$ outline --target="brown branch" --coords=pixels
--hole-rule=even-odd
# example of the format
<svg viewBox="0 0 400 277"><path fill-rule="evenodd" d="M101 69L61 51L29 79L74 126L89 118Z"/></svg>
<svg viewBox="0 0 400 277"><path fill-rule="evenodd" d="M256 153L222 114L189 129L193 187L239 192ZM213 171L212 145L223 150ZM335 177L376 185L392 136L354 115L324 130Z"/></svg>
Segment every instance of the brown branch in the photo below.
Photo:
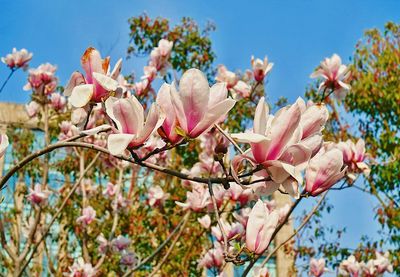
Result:
<svg viewBox="0 0 400 277"><path fill-rule="evenodd" d="M152 277L157 273L168 258L172 251L182 234L187 223L189 219L189 212L184 220L184 222L181 227L179 232L173 241L171 245L167 251L164 255L162 259L159 264L155 267L149 277Z"/></svg>
<svg viewBox="0 0 400 277"><path fill-rule="evenodd" d="M144 265L153 259L168 243L172 238L177 231L178 231L185 221L186 217L189 217L190 215L190 211L188 211L185 216L184 216L180 222L175 228L169 235L165 241L160 244L158 248L154 250L152 254L147 257L135 267L123 275L123 277L126 277L136 271Z"/></svg>
<svg viewBox="0 0 400 277"><path fill-rule="evenodd" d="M19 273L18 276L22 276L23 273L25 269L28 265L34 254L37 249L49 232L52 225L61 213L63 209L66 205L68 201L80 184L85 174L93 167L96 162L98 157L99 157L100 153L97 153L97 154L90 164L88 165L83 173L78 179L74 185L71 189L67 196L64 200L61 205L52 218L38 241L34 246L32 251L27 260L22 267L22 268ZM26 257L19 257L19 258L22 262L25 258Z"/></svg>

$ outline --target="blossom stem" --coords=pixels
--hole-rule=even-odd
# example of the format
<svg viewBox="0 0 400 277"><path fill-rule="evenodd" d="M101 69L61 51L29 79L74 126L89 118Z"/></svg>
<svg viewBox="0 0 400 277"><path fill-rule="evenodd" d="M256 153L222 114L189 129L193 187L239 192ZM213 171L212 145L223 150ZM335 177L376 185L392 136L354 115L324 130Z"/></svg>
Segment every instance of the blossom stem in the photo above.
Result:
<svg viewBox="0 0 400 277"><path fill-rule="evenodd" d="M1 93L8 82L14 73L17 69L11 69L11 70L8 76L4 82L3 83L0 89L0 93Z"/></svg>

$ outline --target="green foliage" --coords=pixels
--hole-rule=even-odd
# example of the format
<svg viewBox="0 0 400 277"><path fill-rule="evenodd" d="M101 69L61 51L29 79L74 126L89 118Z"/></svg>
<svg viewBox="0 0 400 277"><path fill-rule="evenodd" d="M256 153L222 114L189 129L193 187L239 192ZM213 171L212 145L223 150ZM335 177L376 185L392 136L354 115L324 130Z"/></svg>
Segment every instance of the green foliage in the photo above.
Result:
<svg viewBox="0 0 400 277"><path fill-rule="evenodd" d="M171 27L169 20L164 18L158 17L152 20L148 15L144 14L139 16L130 18L128 22L130 26L130 44L127 51L128 57L137 56L149 55L151 50L156 46L161 39L166 39L174 42L173 52L171 56L171 62L172 66L176 71L181 72L191 68L197 68L205 72L210 81L213 77L214 70L213 65L216 55L212 49L212 45L210 37L210 33L215 30L215 26L208 21L204 28L200 28L198 24L192 19L187 17L183 17L180 23Z"/></svg>

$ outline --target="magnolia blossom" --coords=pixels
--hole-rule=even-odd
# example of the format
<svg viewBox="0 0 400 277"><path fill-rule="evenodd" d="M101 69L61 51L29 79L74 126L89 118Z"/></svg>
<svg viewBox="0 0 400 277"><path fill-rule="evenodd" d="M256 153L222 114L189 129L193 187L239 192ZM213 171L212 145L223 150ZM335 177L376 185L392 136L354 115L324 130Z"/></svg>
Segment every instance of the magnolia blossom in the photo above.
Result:
<svg viewBox="0 0 400 277"><path fill-rule="evenodd" d="M90 205L82 210L82 216L78 217L76 221L84 226L86 226L92 223L95 219L96 215L96 212Z"/></svg>
<svg viewBox="0 0 400 277"><path fill-rule="evenodd" d="M235 238L239 238L243 235L244 231L243 225L242 224L238 222L230 223L222 219L221 224L226 235L227 235L227 239L230 240ZM211 232L218 241L222 241L223 237L219 225L211 227Z"/></svg>
<svg viewBox="0 0 400 277"><path fill-rule="evenodd" d="M183 138L177 131L178 124L179 124L172 101L171 94L171 85L164 83L159 90L157 95L156 102L163 111L166 116L162 126L157 130L161 137L173 144L179 143Z"/></svg>
<svg viewBox="0 0 400 277"><path fill-rule="evenodd" d="M374 265L376 268L378 274L382 274L387 271L388 272L390 273L393 272L393 267L389 259L389 252L385 252L384 254L379 253L381 252L376 251L375 253L376 257L373 261Z"/></svg>
<svg viewBox="0 0 400 277"><path fill-rule="evenodd" d="M149 65L144 67L144 75L141 79L145 80L144 79L148 80L148 82L151 82L156 78L157 74L157 68L155 66Z"/></svg>
<svg viewBox="0 0 400 277"><path fill-rule="evenodd" d="M196 212L200 211L206 207L211 203L210 195L208 190L209 189L202 185L198 185L198 186L193 187L193 191L191 192L188 191L186 194L187 198L185 203L180 202L176 202L176 204L184 208L185 209L191 209Z"/></svg>
<svg viewBox="0 0 400 277"><path fill-rule="evenodd" d="M252 133L248 133L232 134L232 137L241 142L250 144L251 149L246 151L244 155L238 156L234 158L233 163L234 174L241 161L245 159L249 160L254 164L262 164L266 170L258 171L255 175L255 180L265 179L267 182L259 182L251 186L257 194L270 194L279 188L280 184L291 195L295 197L299 197L298 184L303 182L301 172L306 166L309 159L321 148L322 138L321 131L327 119L327 114L326 107L322 105L306 107L302 99L298 99L295 104L283 108L277 112L275 116L269 114L269 109L262 96L256 108Z"/></svg>
<svg viewBox="0 0 400 277"><path fill-rule="evenodd" d="M57 86L58 80L55 74L57 67L49 63L45 63L47 64L42 64L38 67L34 69L29 69L28 82L23 88L25 91L32 90L37 93L44 93L46 96L54 92Z"/></svg>
<svg viewBox="0 0 400 277"><path fill-rule="evenodd" d="M246 228L248 219L252 209L249 207L245 208L241 208L239 213L235 212L233 213L233 217L239 222L243 225L244 228Z"/></svg>
<svg viewBox="0 0 400 277"><path fill-rule="evenodd" d="M165 118L163 112L158 108L156 104L152 104L148 113L146 120L144 118L144 109L138 100L133 96L120 99L113 97L109 97L105 103L107 115L113 120L117 126L115 133L108 136L108 142L107 144L111 154L116 155L122 154L126 148L134 148L143 144L158 127L159 129Z"/></svg>
<svg viewBox="0 0 400 277"><path fill-rule="evenodd" d="M124 252L121 257L120 264L129 268L135 267L136 266L138 262L138 258L136 254L136 253L128 251L129 252Z"/></svg>
<svg viewBox="0 0 400 277"><path fill-rule="evenodd" d="M108 97L110 91L116 91L119 85L116 80L120 74L122 62L122 59L118 60L112 72L110 74L110 58L108 57L102 59L99 51L92 47L89 47L84 53L81 59L81 64L87 76L83 76L80 72L74 72L64 90L64 95L70 97L69 100L74 107L80 108L86 106L91 101L96 102L100 102Z"/></svg>
<svg viewBox="0 0 400 277"><path fill-rule="evenodd" d="M158 186L153 186L149 189L148 194L148 202L150 206L160 206L164 205L165 200L169 198L170 194L169 193L165 193L160 186L156 185Z"/></svg>
<svg viewBox="0 0 400 277"><path fill-rule="evenodd" d="M9 144L8 136L5 134L0 134L0 158L4 155Z"/></svg>
<svg viewBox="0 0 400 277"><path fill-rule="evenodd" d="M120 252L126 249L130 246L131 242L131 240L130 239L125 237L121 235L119 235L119 236L111 241L111 244L114 250Z"/></svg>
<svg viewBox="0 0 400 277"><path fill-rule="evenodd" d="M168 60L170 56L173 46L173 42L169 41L165 39L161 39L158 44L158 47L155 48L151 51L150 56L150 60L149 65L155 67L157 71L159 71L161 76L164 76L169 65Z"/></svg>
<svg viewBox="0 0 400 277"><path fill-rule="evenodd" d="M58 111L63 110L66 105L66 98L60 94L58 93L52 93L50 99L50 103L52 107L52 108Z"/></svg>
<svg viewBox="0 0 400 277"><path fill-rule="evenodd" d="M350 73L347 66L342 64L341 58L337 54L333 54L331 58L326 58L321 63L318 69L311 74L310 78L319 78L326 79L319 85L319 91L328 89L332 90L336 96L340 99L342 99L350 89L350 85L345 83L346 79L349 77Z"/></svg>
<svg viewBox="0 0 400 277"><path fill-rule="evenodd" d="M23 48L20 50L15 49L17 48L13 48L12 53L6 55L6 57L2 57L1 60L3 63L7 65L10 69L14 70L20 68L27 68L29 62L32 58L33 54L27 51L27 50Z"/></svg>
<svg viewBox="0 0 400 277"><path fill-rule="evenodd" d="M103 192L103 196L104 195L108 197L113 197L117 192L117 186L110 182L108 182L106 188Z"/></svg>
<svg viewBox="0 0 400 277"><path fill-rule="evenodd" d="M377 277L378 275L378 273L373 260L370 260L365 263L366 262L361 262L360 265L361 269L361 273L363 277Z"/></svg>
<svg viewBox="0 0 400 277"><path fill-rule="evenodd" d="M85 262L82 257L81 257L77 259L71 267L69 267L70 273L67 275L70 277L94 277L96 274L96 269L89 263L85 263Z"/></svg>
<svg viewBox="0 0 400 277"><path fill-rule="evenodd" d="M254 194L251 188L243 188L235 182L230 182L229 185L230 187L228 191L230 195L231 199L231 200L239 202L241 206L243 206L253 199Z"/></svg>
<svg viewBox="0 0 400 277"><path fill-rule="evenodd" d="M215 79L218 82L222 82L226 83L227 89L232 89L237 83L239 79L237 75L233 72L229 71L224 65L219 65L218 68L217 75Z"/></svg>
<svg viewBox="0 0 400 277"><path fill-rule="evenodd" d="M148 79L146 79L139 82L136 82L133 86L133 88L137 96L143 95L149 86L150 82L149 83Z"/></svg>
<svg viewBox="0 0 400 277"><path fill-rule="evenodd" d="M370 169L368 165L364 161L366 158L365 147L365 143L363 139L359 139L356 144L352 140L348 140L345 142L340 142L334 146L342 151L344 163L347 165L350 172L362 172L366 175L369 175Z"/></svg>
<svg viewBox="0 0 400 277"><path fill-rule="evenodd" d="M209 268L214 268L212 267L218 268L222 266L224 262L224 258L222 246L218 243L216 243L214 247L215 248L210 249L199 262L198 265L199 269L204 267Z"/></svg>
<svg viewBox="0 0 400 277"><path fill-rule="evenodd" d="M47 200L51 193L49 190L42 190L42 188L41 184L35 184L34 189L29 188L29 192L31 192L27 195L27 199L33 204L39 205L47 201Z"/></svg>
<svg viewBox="0 0 400 277"><path fill-rule="evenodd" d="M25 107L26 111L29 117L31 118L36 116L40 110L40 103L39 105L36 101L32 101L25 105Z"/></svg>
<svg viewBox="0 0 400 277"><path fill-rule="evenodd" d="M240 80L238 76L233 72L229 71L224 65L220 65L219 67L218 65L218 70L217 75L215 79L218 82L226 83L226 85L227 89L231 91L234 95L238 94L242 97L245 98L249 96L250 95L251 87L246 83Z"/></svg>
<svg viewBox="0 0 400 277"><path fill-rule="evenodd" d="M318 277L322 276L325 271L326 271L325 264L325 259L322 258L318 260L313 258L311 258L310 262L309 275L311 276Z"/></svg>
<svg viewBox="0 0 400 277"><path fill-rule="evenodd" d="M99 252L103 254L106 253L109 246L109 242L108 241L104 236L102 232L96 239L96 240L98 243L99 244L98 248Z"/></svg>
<svg viewBox="0 0 400 277"><path fill-rule="evenodd" d="M272 69L273 65L273 63L268 63L268 59L266 56L263 61L260 59L254 59L254 56L252 56L251 60L251 64L253 71L254 79L258 82L262 82L265 77Z"/></svg>
<svg viewBox="0 0 400 277"><path fill-rule="evenodd" d="M279 220L279 216L277 211L270 212L262 201L258 200L250 213L246 228L246 246L248 250L257 254L262 254L268 246L270 242L273 233L277 226Z"/></svg>
<svg viewBox="0 0 400 277"><path fill-rule="evenodd" d="M345 260L340 263L339 270L343 275L349 275L352 277L359 277L360 270L361 266L360 265L356 260L355 256L351 255Z"/></svg>
<svg viewBox="0 0 400 277"><path fill-rule="evenodd" d="M207 229L210 228L211 223L211 219L209 215L207 214L202 217L197 219L200 224L205 228Z"/></svg>
<svg viewBox="0 0 400 277"><path fill-rule="evenodd" d="M327 190L344 177L346 171L346 167L343 168L343 159L342 152L339 150L334 148L329 150L325 152L323 149L314 157L310 161L306 170L305 176L306 180L306 191L312 196L316 196L323 192Z"/></svg>
<svg viewBox="0 0 400 277"><path fill-rule="evenodd" d="M196 69L190 69L183 74L179 83L179 93L173 84L171 87L171 97L179 125L180 132L191 138L195 138L197 137L209 129L231 110L236 102L232 99L227 97L227 91L225 83L218 83L210 88L209 87L207 79L202 72Z"/></svg>

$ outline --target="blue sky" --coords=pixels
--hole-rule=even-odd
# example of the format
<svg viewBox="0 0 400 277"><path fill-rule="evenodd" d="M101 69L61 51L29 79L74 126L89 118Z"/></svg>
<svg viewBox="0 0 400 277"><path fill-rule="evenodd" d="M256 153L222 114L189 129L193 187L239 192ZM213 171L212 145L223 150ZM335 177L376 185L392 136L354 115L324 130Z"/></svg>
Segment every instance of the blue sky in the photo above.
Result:
<svg viewBox="0 0 400 277"><path fill-rule="evenodd" d="M107 53L115 43L111 54L112 61L125 56L129 30L127 22L128 18L146 11L151 16L163 16L176 23L182 16L191 16L201 24L211 19L217 26L217 30L212 36L218 64L223 63L231 69L248 69L251 55L262 57L266 54L275 65L269 79L267 93L271 100L283 95L292 101L303 94L305 88L310 81L309 75L318 63L325 57L337 52L346 62L352 54L356 43L366 29L374 27L382 28L385 22L390 20L400 22L400 1L328 1L318 0L280 1L204 1L157 1L153 0L135 1L114 1L96 0L74 1L18 1L0 0L0 32L1 36L0 56L7 54L13 47L26 48L35 54L30 65L34 67L45 61L59 65L58 76L64 85L73 71L80 68L79 61L84 49L91 45ZM347 191L332 192L330 198L336 207L327 219L327 224L339 226L348 226L348 232L343 238L343 243L354 248L362 234L375 235L378 229L377 223L371 219L374 201L366 195L356 190ZM28 101L28 93L21 90L27 76L22 71L17 73L0 96L0 101L21 102ZM123 73L129 73L134 70L140 74L143 60L131 59L124 66ZM0 83L6 78L8 72L6 66L0 66Z"/></svg>

